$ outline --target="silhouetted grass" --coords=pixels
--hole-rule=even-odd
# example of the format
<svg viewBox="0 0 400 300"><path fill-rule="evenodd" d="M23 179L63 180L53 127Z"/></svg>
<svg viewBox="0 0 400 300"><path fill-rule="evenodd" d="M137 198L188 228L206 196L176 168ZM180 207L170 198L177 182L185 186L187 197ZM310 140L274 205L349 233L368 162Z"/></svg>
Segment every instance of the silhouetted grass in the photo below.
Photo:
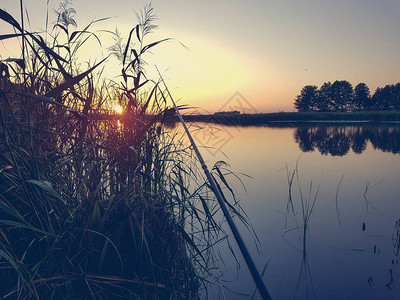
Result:
<svg viewBox="0 0 400 300"><path fill-rule="evenodd" d="M145 38L155 28L153 8L148 4L138 15L138 24L131 30L126 45L119 36L110 51L122 61L122 83L102 79L100 69L107 59L91 65L82 71L77 66L76 55L89 37L101 41L90 29L93 22L81 30L70 31L76 24L73 18L75 13L67 0L60 7L57 13L58 19L51 34L46 32L41 35L27 31L23 24L1 9L0 20L14 27L15 33L0 36L0 39L20 38L22 47L19 57L1 61L0 85L0 298L11 299L197 299L200 287L206 285L219 259L214 254L213 246L226 237L216 217L218 207L189 150L183 146L178 135L166 130L162 121L171 114L158 83L145 77L143 55L164 40L146 45ZM214 170L221 189L229 187L220 170L221 165L215 165ZM115 119L115 112L106 109L117 101L124 109L124 114ZM229 208L243 220L235 200Z"/></svg>

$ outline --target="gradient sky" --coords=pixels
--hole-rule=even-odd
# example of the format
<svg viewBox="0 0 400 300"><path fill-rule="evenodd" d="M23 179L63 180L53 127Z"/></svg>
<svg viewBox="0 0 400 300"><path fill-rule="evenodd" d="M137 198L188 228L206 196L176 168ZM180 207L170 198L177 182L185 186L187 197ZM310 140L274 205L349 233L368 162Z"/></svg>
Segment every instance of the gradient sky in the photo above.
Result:
<svg viewBox="0 0 400 300"><path fill-rule="evenodd" d="M149 65L149 74L154 74L154 64L158 66L179 103L198 107L212 112L219 110L234 93L239 91L258 112L293 111L293 100L303 87L308 84L320 85L326 81L349 80L354 86L360 82L365 82L373 92L377 87L400 82L400 1L396 0L334 0L322 0L236 1L153 0L152 4L158 17L159 28L152 39L171 37L177 40L166 43L154 50L152 55L147 57ZM80 30L94 18L114 17L92 28L96 30L106 29L112 31L117 27L126 37L131 27L136 25L134 10L139 10L149 1L124 1L74 0L74 7L77 12L76 20ZM45 27L46 0L25 0L33 30ZM97 32L103 39L103 51L94 43L79 55L82 60L88 59L90 53L93 60L107 54L105 48L112 43L108 33ZM0 7L17 17L19 8L17 0L1 0ZM120 68L117 61L111 59L108 65L110 77L116 75ZM7 59L12 45L0 44L0 54ZM1 23L0 33L9 33L12 28ZM57 8L59 1L49 0L49 8ZM54 14L50 10L50 19L54 21ZM183 43L188 49L181 46L177 41Z"/></svg>

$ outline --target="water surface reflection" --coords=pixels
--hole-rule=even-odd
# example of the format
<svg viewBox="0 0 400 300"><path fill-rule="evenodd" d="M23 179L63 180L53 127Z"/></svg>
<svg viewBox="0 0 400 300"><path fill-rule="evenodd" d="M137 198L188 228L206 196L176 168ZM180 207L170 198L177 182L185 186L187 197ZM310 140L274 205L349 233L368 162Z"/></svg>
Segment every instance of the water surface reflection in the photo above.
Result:
<svg viewBox="0 0 400 300"><path fill-rule="evenodd" d="M360 154L366 149L368 140L371 143L374 149L378 149L385 152L389 152L397 154L400 153L400 127L375 127L359 126L355 127L345 126L335 126L331 127L304 127L296 128L294 135L295 142L299 144L300 149L304 152L318 150L322 155L342 156L347 154L351 150L355 153Z"/></svg>
<svg viewBox="0 0 400 300"><path fill-rule="evenodd" d="M242 188L241 183L232 180L232 186L257 233L262 247L262 255L257 250L253 238L246 228L240 229L260 272L268 261L264 279L270 292L274 299L397 299L400 294L400 268L398 264L400 224L400 126L334 126L270 127L243 127L237 128L218 125L219 131L212 131L220 134L226 130L232 137L219 152L207 151L207 146L212 148L212 140L209 145L205 138L201 150L209 166L221 160L227 161L235 172L244 173L253 177L242 177L246 190ZM235 259L230 256L230 248L223 253L226 270L221 281L227 288L222 295L219 288L209 293L209 299L227 299L238 300L251 299L255 286L240 256L241 267L237 275ZM296 173L292 187L292 200L287 211L289 193L288 174L293 174L295 169ZM208 135L199 134L199 127L191 127L198 139Z"/></svg>

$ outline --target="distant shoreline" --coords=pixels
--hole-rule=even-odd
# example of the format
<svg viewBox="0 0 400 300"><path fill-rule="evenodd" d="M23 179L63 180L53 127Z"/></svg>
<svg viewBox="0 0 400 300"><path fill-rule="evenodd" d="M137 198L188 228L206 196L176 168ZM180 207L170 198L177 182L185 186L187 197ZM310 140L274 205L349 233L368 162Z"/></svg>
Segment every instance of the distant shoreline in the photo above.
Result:
<svg viewBox="0 0 400 300"><path fill-rule="evenodd" d="M288 125L291 123L297 124L304 123L400 123L400 111L366 111L362 112L286 112L270 113L248 114L224 114L194 115L183 115L186 122L201 122L228 125L255 126L284 124Z"/></svg>

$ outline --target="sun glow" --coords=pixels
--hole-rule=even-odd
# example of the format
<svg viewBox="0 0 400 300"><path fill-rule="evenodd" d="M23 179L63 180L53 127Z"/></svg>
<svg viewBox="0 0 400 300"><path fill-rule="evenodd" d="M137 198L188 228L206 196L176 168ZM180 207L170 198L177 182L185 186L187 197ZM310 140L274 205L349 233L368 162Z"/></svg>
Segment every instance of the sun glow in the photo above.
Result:
<svg viewBox="0 0 400 300"><path fill-rule="evenodd" d="M123 113L123 109L119 104L115 104L112 108L112 110L119 114L122 114Z"/></svg>

